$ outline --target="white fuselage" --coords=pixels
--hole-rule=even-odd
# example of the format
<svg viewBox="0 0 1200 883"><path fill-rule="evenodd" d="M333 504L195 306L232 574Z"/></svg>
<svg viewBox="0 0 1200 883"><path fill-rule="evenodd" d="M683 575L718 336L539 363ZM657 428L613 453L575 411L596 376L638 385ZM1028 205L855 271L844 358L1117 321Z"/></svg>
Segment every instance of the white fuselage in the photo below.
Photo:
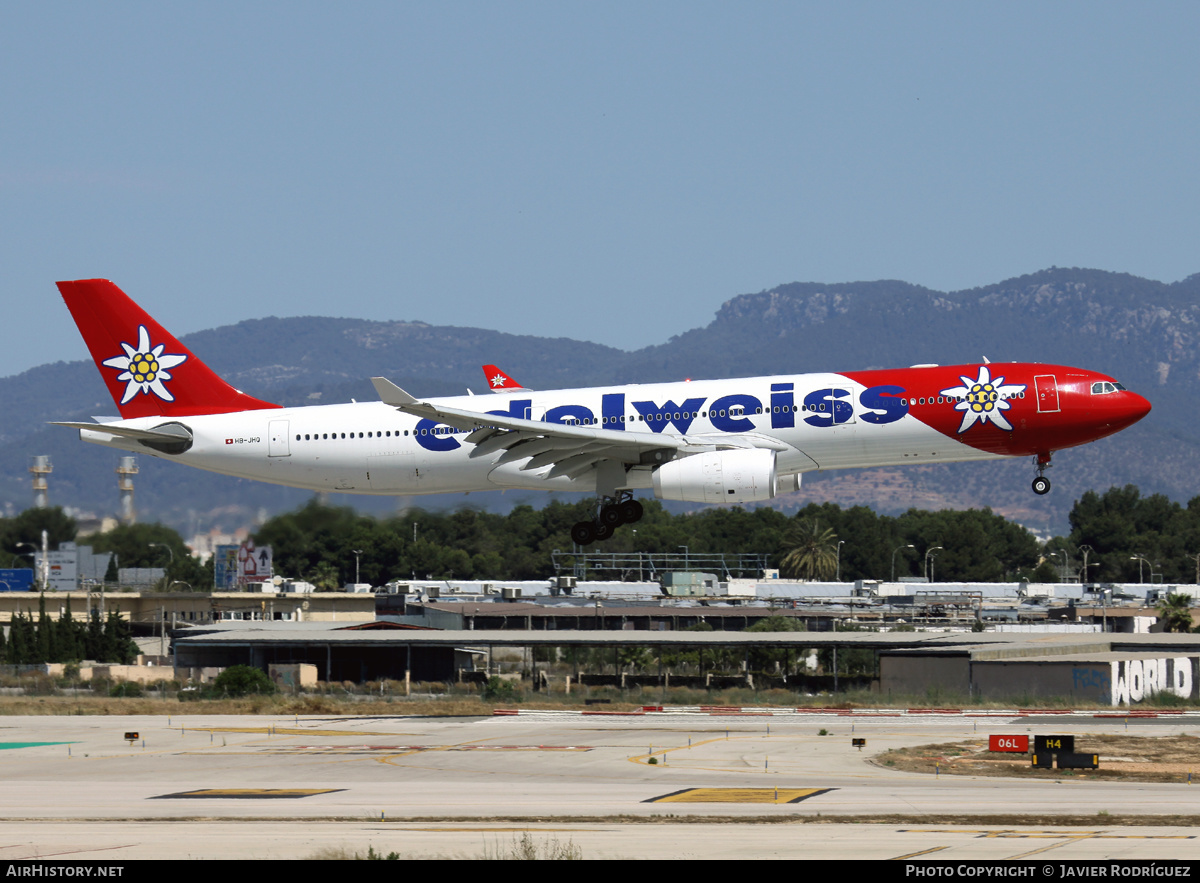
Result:
<svg viewBox="0 0 1200 883"><path fill-rule="evenodd" d="M1000 456L966 445L934 429L908 412L882 412L870 390L838 373L767 377L547 391L520 391L499 395L449 397L427 400L444 406L554 423L591 422L603 429L682 436L716 443L768 447L775 451L779 475L855 467L994 459ZM518 488L596 491L594 476L547 478L550 467L523 470L521 461L499 464L504 451L471 458L473 446L462 441L467 432L421 419L379 402L257 410L204 416L122 420L113 425L146 430L172 421L189 427L193 438L190 450L168 455L100 430L81 430L82 439L179 462L214 472L312 490L391 495L408 495ZM651 466L636 466L628 471L627 488L651 488Z"/></svg>

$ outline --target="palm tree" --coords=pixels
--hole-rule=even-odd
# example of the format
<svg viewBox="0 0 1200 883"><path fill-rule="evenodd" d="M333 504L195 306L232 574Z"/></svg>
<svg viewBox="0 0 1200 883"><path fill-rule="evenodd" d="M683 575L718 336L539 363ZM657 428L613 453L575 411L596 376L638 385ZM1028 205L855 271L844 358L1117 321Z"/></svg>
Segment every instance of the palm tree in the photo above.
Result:
<svg viewBox="0 0 1200 883"><path fill-rule="evenodd" d="M784 542L789 549L781 563L781 570L786 577L813 580L826 580L833 576L837 565L836 545L838 537L831 527L821 530L818 519L800 521L790 528Z"/></svg>
<svg viewBox="0 0 1200 883"><path fill-rule="evenodd" d="M308 580L320 591L332 591L338 588L340 574L338 568L332 563L326 560L320 560Z"/></svg>
<svg viewBox="0 0 1200 883"><path fill-rule="evenodd" d="M1192 631L1193 621L1191 610L1191 597L1185 594L1177 593L1169 593L1158 607L1159 618L1163 625L1164 632L1178 632L1182 633Z"/></svg>

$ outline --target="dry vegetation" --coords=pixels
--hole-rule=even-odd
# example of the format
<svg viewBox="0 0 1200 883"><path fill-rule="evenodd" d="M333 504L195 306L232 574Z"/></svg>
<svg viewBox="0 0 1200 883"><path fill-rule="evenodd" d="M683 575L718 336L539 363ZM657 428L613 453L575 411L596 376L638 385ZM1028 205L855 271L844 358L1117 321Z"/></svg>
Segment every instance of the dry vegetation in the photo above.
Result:
<svg viewBox="0 0 1200 883"><path fill-rule="evenodd" d="M730 688L710 691L679 687L664 689L656 687L576 687L571 694L519 690L515 699L485 699L477 687L436 683L411 685L411 695L406 696L403 682L389 681L366 684L320 684L316 690L265 696L179 701L189 695L176 683L166 682L145 687L138 696L111 696L107 683L94 689L85 683L64 684L44 675L0 679L0 715L262 714L267 715L354 714L374 715L467 716L491 715L496 708L549 709L583 709L590 700L592 711L631 711L647 706L719 706L790 710L800 707L829 709L888 708L1067 708L1066 702L1020 696L1007 701L957 702L953 696L901 696L859 691L804 696L784 689ZM1077 702L1069 707L1084 709L1091 706ZM1140 710L1153 710L1147 703Z"/></svg>
<svg viewBox="0 0 1200 883"><path fill-rule="evenodd" d="M1057 780L1063 778L1150 782L1186 782L1190 772L1200 773L1200 738L1186 735L1158 736L1101 735L1076 735L1076 752L1100 755L1100 768L1095 770L1034 769L1027 754L990 753L986 739L973 739L959 742L927 745L889 751L871 758L872 763L887 768L915 772L962 775L1036 778Z"/></svg>

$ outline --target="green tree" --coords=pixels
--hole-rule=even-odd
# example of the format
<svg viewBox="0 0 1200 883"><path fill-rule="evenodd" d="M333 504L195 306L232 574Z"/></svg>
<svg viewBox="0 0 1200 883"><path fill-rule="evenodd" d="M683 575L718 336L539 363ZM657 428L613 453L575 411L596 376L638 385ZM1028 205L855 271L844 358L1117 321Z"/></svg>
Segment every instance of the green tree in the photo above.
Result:
<svg viewBox="0 0 1200 883"><path fill-rule="evenodd" d="M852 676L873 675L876 669L876 650L851 646L838 647L836 659L837 674ZM832 647L819 650L818 657L821 665L827 674L834 673L834 655ZM840 623L834 627L836 632L857 632L874 630L854 623Z"/></svg>
<svg viewBox="0 0 1200 883"><path fill-rule="evenodd" d="M62 543L76 540L77 526L75 520L64 513L61 507L27 508L13 519L6 519L0 526L0 547L11 555L26 550L20 543L27 543L40 550L42 546L42 531L46 530L48 547L54 551Z"/></svg>
<svg viewBox="0 0 1200 883"><path fill-rule="evenodd" d="M785 540L789 550L781 562L781 572L788 577L811 580L828 580L835 574L837 555L837 535L832 528L821 529L819 520L813 519L799 522L790 529Z"/></svg>
<svg viewBox="0 0 1200 883"><path fill-rule="evenodd" d="M57 661L62 662L75 662L82 658L80 650L81 645L82 629L79 623L74 622L69 605L65 605L65 609L55 625L55 641Z"/></svg>
<svg viewBox="0 0 1200 883"><path fill-rule="evenodd" d="M8 664L27 664L33 662L36 654L36 637L33 624L29 618L22 613L18 612L11 618L9 639L6 651L6 660Z"/></svg>
<svg viewBox="0 0 1200 883"><path fill-rule="evenodd" d="M91 537L90 541L94 552L114 552L120 568L164 568L166 575L162 588L167 588L178 582L185 583L195 590L207 590L212 588L212 571L193 556L178 532L167 526L159 524L119 525L111 530Z"/></svg>
<svg viewBox="0 0 1200 883"><path fill-rule="evenodd" d="M1158 613L1164 632L1176 632L1180 633L1192 631L1193 627L1193 620L1191 610L1191 596L1180 593L1169 593L1158 606Z"/></svg>
<svg viewBox="0 0 1200 883"><path fill-rule="evenodd" d="M39 597L39 608L36 632L36 657L38 662L57 662L56 653L55 628L48 615L46 608L45 596L43 592Z"/></svg>
<svg viewBox="0 0 1200 883"><path fill-rule="evenodd" d="M97 657L97 661L122 664L130 664L137 658L138 648L132 637L132 631L129 623L120 616L118 611L111 611L105 622L101 641L102 655Z"/></svg>
<svg viewBox="0 0 1200 883"><path fill-rule="evenodd" d="M752 669L759 671L774 671L787 674L795 652L791 648L778 647L776 648L751 648L749 655L749 663ZM753 633L796 632L806 630L804 623L796 618L778 615L773 615L761 619L745 630Z"/></svg>
<svg viewBox="0 0 1200 883"><path fill-rule="evenodd" d="M212 692L221 695L237 697L253 694L271 694L276 692L276 684L259 668L243 665L233 665L221 672L213 681Z"/></svg>

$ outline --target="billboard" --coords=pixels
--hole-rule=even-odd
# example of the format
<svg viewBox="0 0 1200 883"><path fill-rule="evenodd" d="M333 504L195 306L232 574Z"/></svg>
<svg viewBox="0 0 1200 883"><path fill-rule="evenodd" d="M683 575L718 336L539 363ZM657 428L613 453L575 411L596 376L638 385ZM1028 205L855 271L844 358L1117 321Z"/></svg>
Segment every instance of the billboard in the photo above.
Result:
<svg viewBox="0 0 1200 883"><path fill-rule="evenodd" d="M270 580L273 575L273 550L271 546L255 547L253 541L248 540L240 545L218 545L214 553L214 585L217 590L226 591L235 591L245 584Z"/></svg>

